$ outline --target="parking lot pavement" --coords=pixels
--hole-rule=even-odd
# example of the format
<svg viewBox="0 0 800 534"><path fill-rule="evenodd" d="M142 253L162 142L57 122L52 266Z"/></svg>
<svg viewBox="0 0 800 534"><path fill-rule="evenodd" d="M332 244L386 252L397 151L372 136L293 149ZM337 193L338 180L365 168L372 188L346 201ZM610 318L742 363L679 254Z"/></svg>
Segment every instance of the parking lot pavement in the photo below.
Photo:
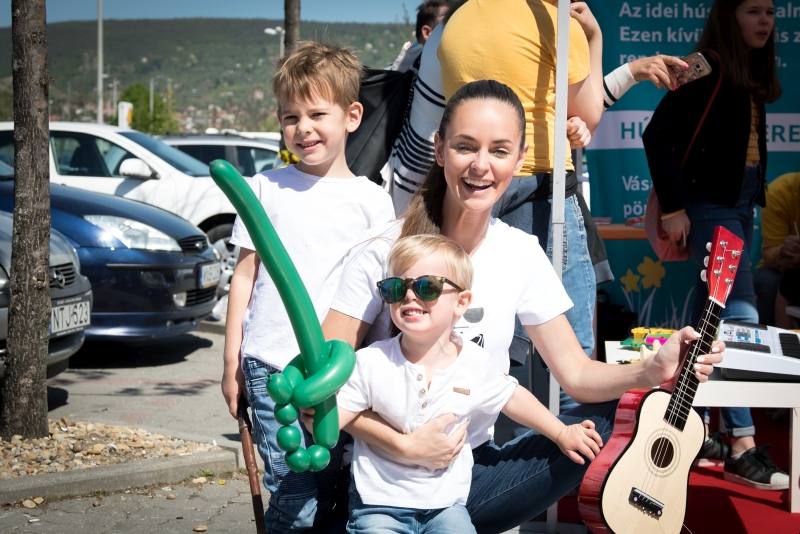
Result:
<svg viewBox="0 0 800 534"><path fill-rule="evenodd" d="M75 421L92 421L135 427L171 436L198 441L213 441L222 446L239 448L238 424L228 413L220 391L224 334L209 329L187 334L165 342L128 346L109 344L88 345L72 359L69 370L48 381L49 418L56 420L65 416Z"/></svg>
<svg viewBox="0 0 800 534"><path fill-rule="evenodd" d="M240 476L235 479L225 479L225 484L219 484L217 479L212 483L198 484L188 483L137 490L109 495L100 495L47 502L34 509L0 507L0 532L20 534L97 534L101 533L118 534L139 534L146 532L162 534L202 532L231 534L250 533L256 531L247 479Z"/></svg>

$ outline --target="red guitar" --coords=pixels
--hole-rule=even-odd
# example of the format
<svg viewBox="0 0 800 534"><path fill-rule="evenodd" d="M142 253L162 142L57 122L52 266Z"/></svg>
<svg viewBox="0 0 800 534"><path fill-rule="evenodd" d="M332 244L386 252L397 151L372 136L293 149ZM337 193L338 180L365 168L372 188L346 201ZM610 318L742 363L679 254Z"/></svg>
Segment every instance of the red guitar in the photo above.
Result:
<svg viewBox="0 0 800 534"><path fill-rule="evenodd" d="M705 435L703 421L691 407L699 382L695 376L693 367L698 356L709 352L718 330L720 315L731 289L742 251L742 240L723 227L717 227L714 233L707 272L709 295L697 329L702 336L690 348L676 377L674 388L671 392L664 389L640 389L627 391L619 401L612 436L589 467L581 483L579 494L579 509L584 522L593 532L636 533L680 533L686 509L686 493L690 468L703 443Z"/></svg>

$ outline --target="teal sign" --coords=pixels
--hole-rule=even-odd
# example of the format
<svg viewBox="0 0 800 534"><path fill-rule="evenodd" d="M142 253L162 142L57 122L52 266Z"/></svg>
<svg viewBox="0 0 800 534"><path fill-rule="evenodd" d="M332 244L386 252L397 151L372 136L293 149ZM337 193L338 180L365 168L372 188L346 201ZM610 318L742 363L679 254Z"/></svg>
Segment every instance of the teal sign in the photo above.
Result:
<svg viewBox="0 0 800 534"><path fill-rule="evenodd" d="M643 216L649 191L652 185L641 140L642 134L664 92L644 81L633 88L607 112L595 133L587 154L591 183L591 209L594 216L611 218L613 223L624 223L630 218ZM660 53L681 56L691 53L700 36L712 2L688 0L681 2L625 1L590 1L590 5L603 31L604 67L606 73L631 60ZM617 279L603 288L610 291L613 301L636 313L639 325L675 327L690 323L693 306L694 267L688 263L660 263L646 241L606 241L610 263ZM800 2L775 0L777 64L783 89L783 97L767 108L768 182L786 173L800 171L800 99L796 98L796 80L800 78ZM757 227L752 254L757 259L760 249L760 234Z"/></svg>

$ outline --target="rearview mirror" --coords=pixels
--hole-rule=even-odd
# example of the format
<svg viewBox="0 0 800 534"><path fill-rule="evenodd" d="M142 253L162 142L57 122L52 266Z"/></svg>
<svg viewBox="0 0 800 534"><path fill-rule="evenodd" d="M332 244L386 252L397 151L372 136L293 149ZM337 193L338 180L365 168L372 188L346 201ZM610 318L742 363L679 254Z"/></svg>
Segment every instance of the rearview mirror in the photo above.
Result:
<svg viewBox="0 0 800 534"><path fill-rule="evenodd" d="M137 158L130 158L123 161L120 165L119 174L126 177L144 179L149 179L157 177L157 174L151 169L149 165L142 160Z"/></svg>

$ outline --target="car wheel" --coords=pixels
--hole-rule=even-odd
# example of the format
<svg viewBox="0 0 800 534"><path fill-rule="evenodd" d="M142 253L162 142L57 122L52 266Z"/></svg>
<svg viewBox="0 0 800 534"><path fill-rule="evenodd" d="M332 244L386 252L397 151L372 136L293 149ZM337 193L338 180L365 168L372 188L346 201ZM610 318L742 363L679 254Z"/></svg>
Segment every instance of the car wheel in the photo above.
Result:
<svg viewBox="0 0 800 534"><path fill-rule="evenodd" d="M220 255L222 266L221 281L219 285L219 296L220 298L228 293L230 286L230 281L239 253L239 247L231 244L230 239L232 232L233 224L227 223L212 227L207 233L208 238L211 244L217 251Z"/></svg>

